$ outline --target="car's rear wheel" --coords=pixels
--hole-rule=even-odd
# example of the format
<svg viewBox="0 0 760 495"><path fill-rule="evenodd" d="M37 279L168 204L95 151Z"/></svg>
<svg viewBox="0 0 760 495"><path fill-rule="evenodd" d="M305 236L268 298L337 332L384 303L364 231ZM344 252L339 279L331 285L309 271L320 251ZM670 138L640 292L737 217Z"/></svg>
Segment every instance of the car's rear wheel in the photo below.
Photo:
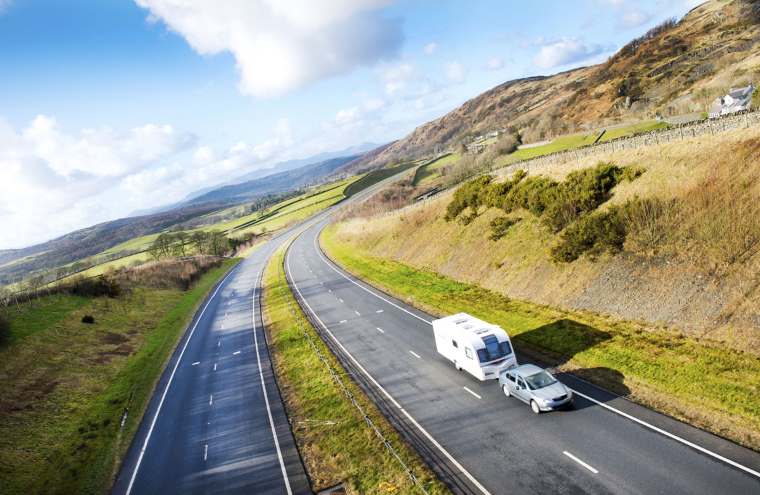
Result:
<svg viewBox="0 0 760 495"><path fill-rule="evenodd" d="M503 392L506 397L510 397L511 395L507 385L503 385L502 388Z"/></svg>
<svg viewBox="0 0 760 495"><path fill-rule="evenodd" d="M536 401L531 399L530 406L532 410L535 414L539 414L541 411Z"/></svg>

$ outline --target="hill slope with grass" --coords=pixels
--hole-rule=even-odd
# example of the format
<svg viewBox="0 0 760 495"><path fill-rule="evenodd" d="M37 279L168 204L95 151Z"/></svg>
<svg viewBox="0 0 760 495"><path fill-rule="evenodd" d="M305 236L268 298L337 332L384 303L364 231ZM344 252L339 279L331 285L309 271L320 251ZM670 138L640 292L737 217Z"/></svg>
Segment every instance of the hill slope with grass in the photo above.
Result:
<svg viewBox="0 0 760 495"><path fill-rule="evenodd" d="M472 99L440 118L418 127L414 132L390 145L382 153L366 158L367 162L390 162L400 157L415 158L431 153L436 148L452 146L493 130L514 127L520 129L524 142L533 142L586 129L596 129L622 122L652 119L657 114L665 116L705 111L716 96L723 95L728 89L760 79L760 4L749 0L712 0L698 6L677 22L667 22L627 44L606 62L549 76L530 77L506 82Z"/></svg>
<svg viewBox="0 0 760 495"><path fill-rule="evenodd" d="M598 155L531 173L526 177L481 178L424 203L377 215L363 207L347 212L335 231L336 240L376 256L427 269L461 281L475 283L512 298L563 308L593 311L655 327L663 326L760 354L760 203L760 129L751 129L635 150Z"/></svg>

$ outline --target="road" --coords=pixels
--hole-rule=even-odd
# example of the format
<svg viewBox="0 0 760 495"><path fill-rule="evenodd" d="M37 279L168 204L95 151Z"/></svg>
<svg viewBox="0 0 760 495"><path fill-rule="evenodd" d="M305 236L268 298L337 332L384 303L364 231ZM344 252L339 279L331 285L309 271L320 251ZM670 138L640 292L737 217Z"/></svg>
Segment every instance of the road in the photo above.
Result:
<svg viewBox="0 0 760 495"><path fill-rule="evenodd" d="M585 397L578 397L574 410L536 415L522 402L504 397L495 382L482 383L460 372L436 353L430 322L434 318L368 286L340 270L322 255L316 242L324 220L308 229L294 241L286 256L286 273L305 310L337 351L342 360L407 437L434 463L434 468L459 493L567 493L760 494L760 455L751 451L610 394L567 374L559 378Z"/></svg>
<svg viewBox="0 0 760 495"><path fill-rule="evenodd" d="M204 302L173 354L162 375L123 463L111 493L116 495L161 494L298 494L311 493L310 485L293 438L275 380L264 334L260 308L260 282L265 265L274 252L295 232L303 228L303 224L290 227L267 241L230 272ZM391 177L353 196L342 204L362 200L398 177ZM327 217L331 210L326 210L306 222L315 222Z"/></svg>

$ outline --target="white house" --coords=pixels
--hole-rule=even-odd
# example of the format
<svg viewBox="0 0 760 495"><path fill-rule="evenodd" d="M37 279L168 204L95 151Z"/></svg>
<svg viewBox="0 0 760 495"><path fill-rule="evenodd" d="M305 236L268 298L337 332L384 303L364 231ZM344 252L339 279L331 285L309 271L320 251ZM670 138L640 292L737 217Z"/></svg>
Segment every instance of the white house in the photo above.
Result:
<svg viewBox="0 0 760 495"><path fill-rule="evenodd" d="M726 115L749 110L751 106L752 96L755 90L755 86L751 84L746 87L740 88L731 88L727 95L715 99L710 108L709 116L711 119Z"/></svg>

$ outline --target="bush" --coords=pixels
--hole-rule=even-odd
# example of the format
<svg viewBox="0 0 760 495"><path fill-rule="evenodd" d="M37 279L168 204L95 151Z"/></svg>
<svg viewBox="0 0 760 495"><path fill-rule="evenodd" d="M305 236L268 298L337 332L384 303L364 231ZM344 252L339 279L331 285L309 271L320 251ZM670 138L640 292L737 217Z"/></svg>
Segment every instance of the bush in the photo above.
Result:
<svg viewBox="0 0 760 495"><path fill-rule="evenodd" d="M655 251L666 239L672 229L678 206L675 200L663 200L656 198L641 199L637 197L629 201L624 205L623 216L628 231L627 239L633 250L643 253Z"/></svg>
<svg viewBox="0 0 760 495"><path fill-rule="evenodd" d="M82 323L89 324L94 324L95 320L93 316L91 315L84 315L81 320Z"/></svg>
<svg viewBox="0 0 760 495"><path fill-rule="evenodd" d="M469 208L470 214L462 220L465 223L469 223L478 213L479 207L483 204L484 192L493 179L491 175L484 175L465 183L456 191L452 200L447 207L446 213L444 218L448 221L454 220L462 213Z"/></svg>
<svg viewBox="0 0 760 495"><path fill-rule="evenodd" d="M520 221L520 219L511 219L507 217L502 217L494 219L490 222L491 232L489 239L496 241L502 238L508 231L511 227Z"/></svg>
<svg viewBox="0 0 760 495"><path fill-rule="evenodd" d="M69 293L79 296L90 297L107 296L113 298L117 297L122 294L122 289L119 283L111 277L100 276L93 278L84 278L76 280L71 283L66 285L65 288Z"/></svg>
<svg viewBox="0 0 760 495"><path fill-rule="evenodd" d="M605 212L600 212L587 215L571 225L563 232L559 243L552 250L552 257L555 261L570 262L575 260L585 253L596 255L606 252L619 252L622 248L626 238L627 231L625 222L620 208L614 207Z"/></svg>

